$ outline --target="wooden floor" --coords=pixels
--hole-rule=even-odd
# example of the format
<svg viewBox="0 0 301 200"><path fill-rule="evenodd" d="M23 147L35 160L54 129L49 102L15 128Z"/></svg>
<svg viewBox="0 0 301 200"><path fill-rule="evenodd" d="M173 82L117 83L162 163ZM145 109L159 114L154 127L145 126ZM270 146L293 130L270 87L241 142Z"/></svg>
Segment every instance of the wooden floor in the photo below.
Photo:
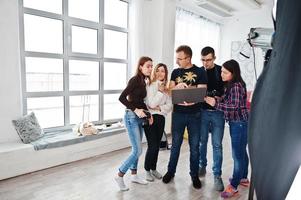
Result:
<svg viewBox="0 0 301 200"><path fill-rule="evenodd" d="M116 174L119 166L124 159L128 156L130 149L124 149L88 159L56 167L9 179L0 181L0 199L3 200L92 200L141 200L152 199L157 200L161 199L168 200L201 200L208 200L221 199L220 193L215 191L213 187L213 177L211 169L212 157L211 141L208 145L208 164L206 177L202 178L203 187L199 190L194 189L191 183L189 172L189 149L186 139L183 143L176 175L173 181L168 184L164 184L160 179L146 185L140 185L130 182L130 174L125 175L125 181L131 190L124 192L120 192L113 178ZM226 129L223 146L224 146L223 178L225 185L228 184L228 179L232 173L232 163L229 134ZM170 150L160 151L157 170L163 173L167 172L166 171ZM236 199L245 200L248 196L248 189L239 186L239 195L230 199ZM138 174L145 176L143 168L144 153L139 161L139 167ZM144 145L144 152L146 145Z"/></svg>

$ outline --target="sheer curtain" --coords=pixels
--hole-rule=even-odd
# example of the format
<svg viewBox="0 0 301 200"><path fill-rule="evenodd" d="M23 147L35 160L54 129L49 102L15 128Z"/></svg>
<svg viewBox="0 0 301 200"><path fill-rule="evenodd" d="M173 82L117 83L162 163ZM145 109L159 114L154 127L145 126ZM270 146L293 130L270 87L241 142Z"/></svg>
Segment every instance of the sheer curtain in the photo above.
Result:
<svg viewBox="0 0 301 200"><path fill-rule="evenodd" d="M214 22L201 16L185 10L181 8L176 8L176 15L175 38L175 49L179 46L184 44L190 46L193 52L192 63L197 64L195 65L201 66L200 57L200 53L202 48L206 46L210 46L214 48L218 59L219 52L220 48L220 24Z"/></svg>
<svg viewBox="0 0 301 200"><path fill-rule="evenodd" d="M144 38L143 19L143 1L139 0L131 0L129 4L129 40L128 46L129 44L129 50L128 54L129 58L129 65L130 65L128 73L129 79L135 72L136 64L140 56L144 54L143 45Z"/></svg>

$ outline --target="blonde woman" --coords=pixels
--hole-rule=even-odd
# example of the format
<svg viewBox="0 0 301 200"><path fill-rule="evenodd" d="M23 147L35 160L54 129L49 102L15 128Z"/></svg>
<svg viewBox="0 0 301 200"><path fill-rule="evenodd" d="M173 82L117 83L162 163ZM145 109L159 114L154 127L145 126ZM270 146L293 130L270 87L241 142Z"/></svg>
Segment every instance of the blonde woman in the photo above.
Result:
<svg viewBox="0 0 301 200"><path fill-rule="evenodd" d="M162 63L158 63L153 70L151 78L151 82L149 86L147 86L147 91L146 104L153 118L153 124L148 126L144 127L146 137L148 146L146 153L144 167L146 171L146 181L154 181L154 178L161 179L162 175L156 170L157 163L161 139L164 131L165 123L165 116L171 111L172 107L171 97L169 95L167 87L166 88L168 77L168 70L166 65Z"/></svg>

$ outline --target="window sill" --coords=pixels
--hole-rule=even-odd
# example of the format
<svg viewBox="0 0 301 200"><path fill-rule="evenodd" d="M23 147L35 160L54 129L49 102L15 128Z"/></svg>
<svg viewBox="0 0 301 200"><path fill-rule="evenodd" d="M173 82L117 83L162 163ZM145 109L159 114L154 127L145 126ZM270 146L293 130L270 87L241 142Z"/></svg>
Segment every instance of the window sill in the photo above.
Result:
<svg viewBox="0 0 301 200"><path fill-rule="evenodd" d="M51 132L46 134L41 138L31 143L34 147L35 150L40 150L44 149L61 147L65 146L93 140L99 139L110 136L126 132L126 131L125 127L121 126L122 127L112 127L106 128L100 131L95 135L79 136L71 130L65 131L61 131Z"/></svg>

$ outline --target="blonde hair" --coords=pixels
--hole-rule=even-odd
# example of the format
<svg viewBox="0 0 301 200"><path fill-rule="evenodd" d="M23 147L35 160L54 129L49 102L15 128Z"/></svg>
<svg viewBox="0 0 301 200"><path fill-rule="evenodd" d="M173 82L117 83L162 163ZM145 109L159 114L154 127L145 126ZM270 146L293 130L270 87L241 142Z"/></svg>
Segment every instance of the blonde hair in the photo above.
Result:
<svg viewBox="0 0 301 200"><path fill-rule="evenodd" d="M157 80L156 77L156 70L157 72L158 68L163 67L165 71L165 74L163 83L165 86L165 91L169 93L169 88L168 73L168 69L166 65L167 64L162 63L158 63L153 69L151 76L151 80L150 84L156 81Z"/></svg>
<svg viewBox="0 0 301 200"><path fill-rule="evenodd" d="M153 69L151 76L151 83L156 81L157 80L156 77L156 71L159 69L157 68L163 67L165 71L164 84L166 85L168 81L168 70L167 66L163 63L158 63Z"/></svg>

